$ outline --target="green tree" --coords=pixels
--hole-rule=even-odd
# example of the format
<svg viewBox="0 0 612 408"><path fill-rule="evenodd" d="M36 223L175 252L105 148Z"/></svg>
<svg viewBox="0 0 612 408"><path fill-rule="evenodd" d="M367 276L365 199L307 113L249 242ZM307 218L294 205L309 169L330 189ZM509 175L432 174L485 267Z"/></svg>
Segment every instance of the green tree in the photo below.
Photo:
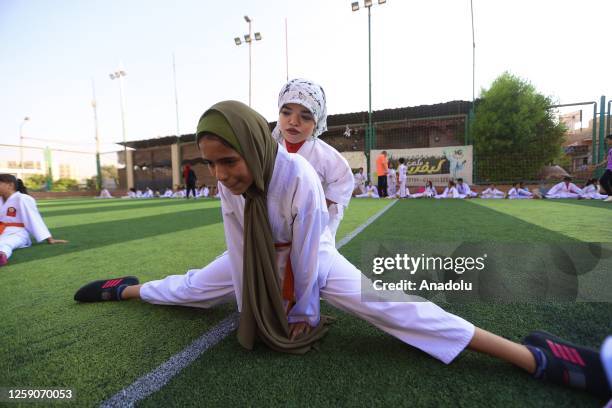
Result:
<svg viewBox="0 0 612 408"><path fill-rule="evenodd" d="M61 178L53 182L53 185L51 191L61 192L62 191L74 191L78 190L78 184L77 180L66 178Z"/></svg>
<svg viewBox="0 0 612 408"><path fill-rule="evenodd" d="M41 174L35 174L26 178L24 181L25 186L30 190L34 190L35 191L44 189L44 188L46 184L46 176Z"/></svg>
<svg viewBox="0 0 612 408"><path fill-rule="evenodd" d="M113 180L117 186L119 184L119 180L118 171L117 167L113 165L103 165L105 166L101 166L102 178L104 180Z"/></svg>
<svg viewBox="0 0 612 408"><path fill-rule="evenodd" d="M559 158L566 127L557 121L550 106L554 104L551 99L537 92L533 85L525 80L506 72L495 80L489 89L481 91L481 99L475 110L475 118L472 124L477 177L478 181L498 181L533 180L542 166L549 164Z"/></svg>

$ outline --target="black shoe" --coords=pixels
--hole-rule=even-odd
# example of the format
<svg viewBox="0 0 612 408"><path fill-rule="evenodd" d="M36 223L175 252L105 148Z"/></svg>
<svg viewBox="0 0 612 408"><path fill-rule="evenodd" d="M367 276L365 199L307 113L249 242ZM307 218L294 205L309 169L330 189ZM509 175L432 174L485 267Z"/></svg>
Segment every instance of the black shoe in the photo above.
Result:
<svg viewBox="0 0 612 408"><path fill-rule="evenodd" d="M581 389L603 398L610 398L612 393L604 370L601 361L599 352L586 347L578 346L544 331L534 331L523 340L523 344L537 348L543 352L545 357L544 367L538 367L537 371L542 371L541 378L562 385L573 388Z"/></svg>
<svg viewBox="0 0 612 408"><path fill-rule="evenodd" d="M73 300L80 302L95 302L111 300L121 300L121 294L126 287L139 284L138 278L132 276L103 280L94 281L80 288L76 293Z"/></svg>

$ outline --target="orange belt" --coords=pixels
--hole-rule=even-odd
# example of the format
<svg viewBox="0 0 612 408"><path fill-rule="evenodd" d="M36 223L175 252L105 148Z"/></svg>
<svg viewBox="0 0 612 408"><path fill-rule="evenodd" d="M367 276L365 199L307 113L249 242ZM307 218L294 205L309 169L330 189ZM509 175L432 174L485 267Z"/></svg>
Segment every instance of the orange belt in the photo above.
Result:
<svg viewBox="0 0 612 408"><path fill-rule="evenodd" d="M284 275L282 293L282 298L288 302L287 307L286 313L288 314L291 309L295 304L294 276L292 271L291 260L289 255L288 257ZM291 242L287 243L274 243L275 248L283 248L291 246Z"/></svg>
<svg viewBox="0 0 612 408"><path fill-rule="evenodd" d="M0 233L1 235L4 231L6 227L24 227L26 226L22 223L5 223L0 221Z"/></svg>

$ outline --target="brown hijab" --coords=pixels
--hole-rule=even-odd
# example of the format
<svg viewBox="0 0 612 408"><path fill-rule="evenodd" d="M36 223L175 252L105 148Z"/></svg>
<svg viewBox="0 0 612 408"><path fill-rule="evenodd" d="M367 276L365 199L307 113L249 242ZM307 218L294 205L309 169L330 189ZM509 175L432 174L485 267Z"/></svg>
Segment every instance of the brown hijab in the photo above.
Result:
<svg viewBox="0 0 612 408"><path fill-rule="evenodd" d="M206 133L211 133L226 141L243 156L253 177L253 183L245 194L243 272L242 307L238 332L238 340L243 347L251 350L257 337L273 350L296 354L306 353L327 331L323 321L308 334L293 340L289 340L289 327L281 295L281 286L278 279L276 255L272 233L267 210L267 192L274 168L278 146L277 142L271 136L267 121L254 110L242 103L235 101L224 101L214 105L201 116L197 129L197 138Z"/></svg>

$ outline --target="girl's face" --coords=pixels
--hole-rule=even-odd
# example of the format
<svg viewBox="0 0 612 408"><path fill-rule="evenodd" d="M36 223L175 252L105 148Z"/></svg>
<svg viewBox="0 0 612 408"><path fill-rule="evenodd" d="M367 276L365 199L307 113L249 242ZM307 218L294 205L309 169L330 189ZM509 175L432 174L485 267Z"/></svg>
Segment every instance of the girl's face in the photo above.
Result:
<svg viewBox="0 0 612 408"><path fill-rule="evenodd" d="M203 137L198 144L200 151L205 163L212 175L235 195L239 195L246 192L253 182L253 178L245 160L237 151L225 145L218 140L214 138Z"/></svg>
<svg viewBox="0 0 612 408"><path fill-rule="evenodd" d="M301 105L293 103L289 103L282 107L279 114L279 121L278 121L281 133L285 140L291 143L298 143L302 142L312 135L315 127L315 122L314 117L308 109Z"/></svg>
<svg viewBox="0 0 612 408"><path fill-rule="evenodd" d="M0 183L0 196L6 197L11 195L14 191L15 193L15 188L13 183L1 182Z"/></svg>

